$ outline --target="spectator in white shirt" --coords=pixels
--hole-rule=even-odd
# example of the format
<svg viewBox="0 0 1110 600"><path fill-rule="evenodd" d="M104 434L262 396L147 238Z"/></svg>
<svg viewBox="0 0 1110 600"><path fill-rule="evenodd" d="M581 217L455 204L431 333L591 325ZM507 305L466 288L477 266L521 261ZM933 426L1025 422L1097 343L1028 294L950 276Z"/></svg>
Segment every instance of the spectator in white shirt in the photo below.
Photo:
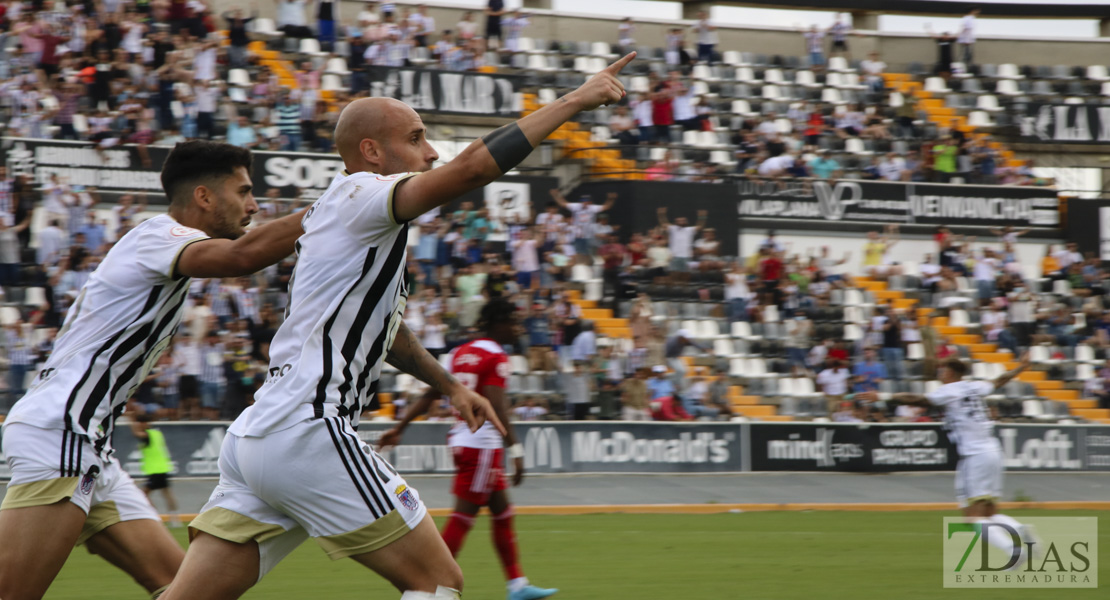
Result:
<svg viewBox="0 0 1110 600"><path fill-rule="evenodd" d="M61 256L61 251L68 246L68 236L61 227L62 221L55 219L49 222L49 225L38 232L38 244L36 260L39 265L50 266L56 264Z"/></svg>
<svg viewBox="0 0 1110 600"><path fill-rule="evenodd" d="M671 271L685 272L689 270L689 263L693 256L693 242L695 238L705 225L707 211L699 209L697 224L693 226L689 225L685 217L678 217L673 224L668 222L666 207L660 207L657 212L660 225L667 230L669 241L668 245L672 256L670 267Z"/></svg>
<svg viewBox="0 0 1110 600"><path fill-rule="evenodd" d="M1000 262L995 256L993 250L984 248L982 251L982 255L976 262L974 268L974 279L976 280L979 293L980 300L989 300L993 295Z"/></svg>
<svg viewBox="0 0 1110 600"><path fill-rule="evenodd" d="M803 32L806 49L810 61L810 65L813 70L819 72L823 69L825 64L823 40L825 36L824 32L820 31L816 25L812 25L808 31Z"/></svg>
<svg viewBox="0 0 1110 600"><path fill-rule="evenodd" d="M546 408L539 406L535 398L529 397L523 401L523 403L512 410L516 420L521 421L534 421L542 419L548 412Z"/></svg>
<svg viewBox="0 0 1110 600"><path fill-rule="evenodd" d="M872 92L878 93L882 91L885 85L882 75L887 65L885 62L881 61L877 52L871 52L865 60L861 62L860 67L863 72L865 81L870 88Z"/></svg>
<svg viewBox="0 0 1110 600"><path fill-rule="evenodd" d="M463 15L461 19L456 25L456 29L461 40L467 41L475 37L477 30L477 24L473 19L473 11L466 11Z"/></svg>
<svg viewBox="0 0 1110 600"><path fill-rule="evenodd" d="M730 322L747 321L747 304L752 295L747 283L747 274L740 261L735 261L730 272L725 275L725 299L728 306L728 313Z"/></svg>
<svg viewBox="0 0 1110 600"><path fill-rule="evenodd" d="M531 23L528 15L516 9L513 13L503 15L501 19L501 26L505 36L505 48L511 52L518 52L522 31Z"/></svg>
<svg viewBox="0 0 1110 600"><path fill-rule="evenodd" d="M632 17L626 17L620 24L618 28L618 42L621 54L625 54L631 51L634 47L636 42L633 36L635 29Z"/></svg>
<svg viewBox="0 0 1110 600"><path fill-rule="evenodd" d="M707 11L703 10L698 12L698 20L695 26L697 33L697 43L698 61L707 64L713 64L715 47L718 43L718 35L715 26L709 22L709 15Z"/></svg>
<svg viewBox="0 0 1110 600"><path fill-rule="evenodd" d="M297 38L310 38L314 35L307 25L307 19L305 13L308 0L274 0L278 3L277 26L279 30L283 31L286 37Z"/></svg>
<svg viewBox="0 0 1110 600"><path fill-rule="evenodd" d="M511 241L512 263L516 272L517 282L523 290L529 290L539 286L539 277L538 244L530 229L524 229L520 234L519 238Z"/></svg>
<svg viewBox="0 0 1110 600"><path fill-rule="evenodd" d="M897 181L908 180L908 173L905 168L905 161L894 152L890 152L885 155L883 160L878 167L880 177L885 180L892 181Z"/></svg>
<svg viewBox="0 0 1110 600"><path fill-rule="evenodd" d="M558 189L552 189L551 193L554 200L558 205L571 213L571 231L576 255L592 255L600 243L594 236L594 227L597 215L612 208L617 198L617 193L608 193L606 202L602 205L597 205L592 203L589 196L583 196L581 201L576 203L568 203Z"/></svg>
<svg viewBox="0 0 1110 600"><path fill-rule="evenodd" d="M193 77L196 82L207 81L218 79L216 70L218 46L220 44L216 41L205 41L198 49L193 60Z"/></svg>
<svg viewBox="0 0 1110 600"><path fill-rule="evenodd" d="M414 40L418 47L427 47L430 37L436 32L436 26L434 18L427 14L427 6L421 3L417 8L418 12L410 17L410 21L418 25L415 35Z"/></svg>
<svg viewBox="0 0 1110 600"><path fill-rule="evenodd" d="M795 166L795 158L791 153L786 153L778 156L768 158L759 165L757 172L762 176L776 178L785 176L789 174L789 170Z"/></svg>
<svg viewBox="0 0 1110 600"><path fill-rule="evenodd" d="M976 39L975 29L976 25L976 18L981 11L977 8L973 8L961 20L960 29L957 41L961 46L963 53L963 61L967 69L973 64L974 54L974 46Z"/></svg>
<svg viewBox="0 0 1110 600"><path fill-rule="evenodd" d="M830 414L834 412L840 402L844 401L844 396L847 390L847 383L851 374L841 361L835 361L831 367L824 370L819 373L816 379L817 384L821 387L823 393L827 404L827 409Z"/></svg>

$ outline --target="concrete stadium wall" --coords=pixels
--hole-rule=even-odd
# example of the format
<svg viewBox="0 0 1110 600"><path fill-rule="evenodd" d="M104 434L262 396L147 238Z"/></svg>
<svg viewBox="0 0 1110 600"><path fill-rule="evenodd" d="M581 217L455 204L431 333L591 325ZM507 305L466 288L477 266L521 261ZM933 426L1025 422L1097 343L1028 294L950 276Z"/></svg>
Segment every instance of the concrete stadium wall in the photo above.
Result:
<svg viewBox="0 0 1110 600"><path fill-rule="evenodd" d="M976 49L976 60L982 63L1009 63L1037 65L1084 65L1106 63L1110 39L1086 39L1000 38L980 36ZM615 45L620 18L573 14L561 14L548 10L530 10L533 24L524 32L529 37L547 40L576 41L605 41ZM932 63L936 57L935 42L924 34L898 34L885 33L849 39L853 57L862 58L871 50L878 50L886 62L896 68L902 68L910 62ZM721 50L734 50L772 55L804 55L803 37L795 30L757 26L750 27L720 26ZM638 20L635 38L639 44L663 46L666 29L680 21ZM429 12L435 19L439 30L453 28L466 9L462 7L437 5L430 1ZM352 25L364 3L351 0L341 1L340 16L342 21ZM217 12L236 6L246 6L242 0L214 0L211 4ZM484 29L483 3L476 3L473 8L480 31ZM273 17L275 13L274 3L262 3L262 16Z"/></svg>

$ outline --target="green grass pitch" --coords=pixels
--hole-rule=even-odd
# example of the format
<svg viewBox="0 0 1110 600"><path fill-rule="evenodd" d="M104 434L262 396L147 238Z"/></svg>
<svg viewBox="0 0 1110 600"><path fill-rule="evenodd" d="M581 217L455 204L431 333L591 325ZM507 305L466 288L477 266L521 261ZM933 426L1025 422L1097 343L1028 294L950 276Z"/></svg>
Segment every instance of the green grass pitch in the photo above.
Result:
<svg viewBox="0 0 1110 600"><path fill-rule="evenodd" d="M929 512L755 512L711 515L650 515L518 516L516 520L524 570L536 585L562 588L556 598L587 600L711 600L962 599L1105 599L1110 581L1110 554L1100 560L1101 589L981 590L944 589L941 584L941 518L955 513ZM371 572L349 560L330 562L311 540L296 551L245 597L262 600L337 598L397 599L400 595ZM144 593L121 572L78 548L46 596L53 599L113 600L146 598ZM481 516L459 556L466 579L465 599L497 599L505 597L504 580L491 545L488 518ZM1014 516L1101 516L1093 511L1013 511ZM1102 522L1099 546L1110 552L1110 522ZM184 529L174 531L184 543Z"/></svg>

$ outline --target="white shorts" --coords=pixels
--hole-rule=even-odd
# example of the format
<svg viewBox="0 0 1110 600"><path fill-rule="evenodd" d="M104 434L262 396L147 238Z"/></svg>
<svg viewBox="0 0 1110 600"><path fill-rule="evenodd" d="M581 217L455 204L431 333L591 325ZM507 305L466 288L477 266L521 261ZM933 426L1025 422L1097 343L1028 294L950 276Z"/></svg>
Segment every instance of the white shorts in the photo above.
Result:
<svg viewBox="0 0 1110 600"><path fill-rule="evenodd" d="M115 460L104 460L97 456L91 445L83 436L61 429L44 429L23 423L9 423L3 429L2 450L13 473L0 510L47 505L68 499L88 515L77 544L83 544L88 538L118 522L142 519L162 520L145 495Z"/></svg>
<svg viewBox="0 0 1110 600"><path fill-rule="evenodd" d="M241 437L227 433L219 455L220 481L202 511L190 527L236 543L258 542L260 551L260 578L311 535L333 560L373 551L392 543L416 527L428 513L418 495L391 466L357 436L347 419L335 417L308 420L292 427L260 437Z"/></svg>
<svg viewBox="0 0 1110 600"><path fill-rule="evenodd" d="M956 496L961 508L969 506L980 500L989 500L996 503L1001 497L1003 488L1003 457L1001 451L991 451L962 457L957 464L955 484Z"/></svg>

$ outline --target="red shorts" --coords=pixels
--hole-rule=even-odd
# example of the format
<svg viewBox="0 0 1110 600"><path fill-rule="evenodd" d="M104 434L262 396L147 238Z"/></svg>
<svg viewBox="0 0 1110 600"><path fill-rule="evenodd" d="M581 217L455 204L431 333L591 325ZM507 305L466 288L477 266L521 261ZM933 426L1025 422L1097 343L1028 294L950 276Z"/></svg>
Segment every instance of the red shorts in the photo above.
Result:
<svg viewBox="0 0 1110 600"><path fill-rule="evenodd" d="M452 447L453 455L456 471L452 494L480 506L487 505L492 492L508 489L503 473L504 458L502 449L484 449L464 447Z"/></svg>

